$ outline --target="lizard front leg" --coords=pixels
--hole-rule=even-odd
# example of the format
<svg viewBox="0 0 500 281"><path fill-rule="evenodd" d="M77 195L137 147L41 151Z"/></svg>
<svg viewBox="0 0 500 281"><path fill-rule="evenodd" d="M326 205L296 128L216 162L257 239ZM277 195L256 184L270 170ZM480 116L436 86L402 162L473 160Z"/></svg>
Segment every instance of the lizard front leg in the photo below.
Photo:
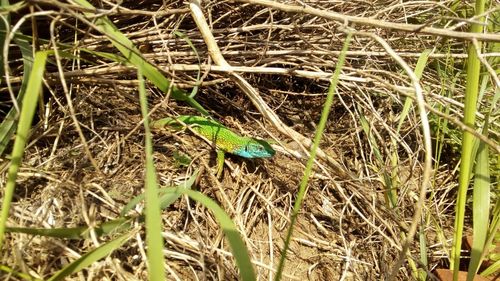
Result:
<svg viewBox="0 0 500 281"><path fill-rule="evenodd" d="M225 157L225 153L223 150L219 149L217 149L217 178L220 178L222 174L223 170L224 161Z"/></svg>

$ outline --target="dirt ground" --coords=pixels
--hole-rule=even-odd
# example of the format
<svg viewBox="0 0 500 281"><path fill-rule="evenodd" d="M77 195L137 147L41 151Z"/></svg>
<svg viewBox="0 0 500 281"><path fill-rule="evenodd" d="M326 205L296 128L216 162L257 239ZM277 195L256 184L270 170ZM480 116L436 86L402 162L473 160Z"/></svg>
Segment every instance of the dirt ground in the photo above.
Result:
<svg viewBox="0 0 500 281"><path fill-rule="evenodd" d="M412 87L410 79L385 49L370 36L354 35L320 148L338 162L343 172L321 159L317 161L298 219L287 258L283 280L382 280L388 277L403 245L402 234L407 232L414 214L422 179L424 148L418 109L413 105L401 128L397 130L404 102ZM160 186L175 186L189 178L195 169L201 169L197 190L214 199L233 219L250 251L259 280L271 280L276 269L309 150L279 130L260 112L227 72L203 68L201 72L186 70L188 66L215 65L186 5L177 1L149 1L124 2L107 16L138 46L142 53L180 87L190 92L195 84L200 82L196 98L216 119L239 134L264 139L274 139L281 150L271 159L245 159L229 155L221 179L216 178L215 152L209 144L187 132L154 131L153 135L155 163ZM133 198L144 191L145 151L135 69L82 53L82 61L61 60L72 105L71 110L55 65L50 63L43 95L44 112L38 112L22 165L9 222L10 226L49 228L96 225L119 217L120 210ZM313 139L329 85L345 36L339 23L309 14L289 13L250 2L213 1L203 3L202 7L223 56L231 66L245 67L240 73L282 122L307 138ZM223 234L213 214L205 208L184 197L163 211L164 246L169 279L184 280L238 280L238 272ZM435 167L417 234L407 256L414 264L404 263L396 277L400 280L413 280L412 266L431 272L434 268L447 266L447 252L452 234L457 158L456 146L448 144L443 147L441 162ZM421 80L429 106L459 110L464 84L455 83L453 95L445 99L443 89L449 81L439 76L439 66L448 65L463 68L465 43L457 39L357 25L358 30L378 34L414 69L419 56L425 49L433 50ZM13 251L1 255L2 263L46 279L66 264L111 238L107 236L86 240L68 240L12 233L7 236L8 247ZM440 15L448 15L451 3L383 1L311 1L306 4L322 10L398 23L426 23ZM73 276L70 280L147 280L143 226L137 223L138 234L110 256ZM49 23L58 15L55 32L58 41L95 51L117 52L105 37L75 18L62 5L39 2L34 10L54 11L54 15L38 18L39 37L50 38ZM176 101L148 83L148 100L152 119L183 114L200 115L185 103ZM391 208L385 196L388 176L398 191L396 206ZM426 240L428 266L420 264L419 241ZM4 183L8 160L3 158L1 176ZM178 155L190 157L189 166L179 162ZM103 9L111 10L110 3L94 1ZM86 145L97 164L97 171L85 150ZM155 11L172 11L176 13L152 16ZM75 126L72 114L79 121L82 137ZM22 69L12 68L14 76L21 77ZM431 127L440 119L429 115ZM189 40L174 35L174 31L182 32ZM435 25L442 26L446 20L435 20ZM17 280L12 275L1 280Z"/></svg>

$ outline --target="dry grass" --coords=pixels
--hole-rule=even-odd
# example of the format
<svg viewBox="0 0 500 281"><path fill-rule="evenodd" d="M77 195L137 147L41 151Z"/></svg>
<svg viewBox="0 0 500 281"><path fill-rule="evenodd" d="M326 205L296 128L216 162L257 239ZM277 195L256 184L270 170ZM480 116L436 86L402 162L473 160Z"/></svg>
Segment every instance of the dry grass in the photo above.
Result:
<svg viewBox="0 0 500 281"><path fill-rule="evenodd" d="M379 280L387 277L402 246L401 233L408 230L422 181L423 142L417 110L413 111L400 132L395 131L404 99L411 91L411 82L394 60L372 37L356 36L349 49L338 92L321 147L353 176L341 175L322 161L311 181L292 242L285 270L285 280ZM70 86L72 104L87 145L101 172L96 171L86 154L72 119L56 67L50 65L44 96L45 112L40 112L21 170L9 225L29 227L65 227L96 224L118 217L121 208L143 189L144 167L144 143L136 83L135 70L81 53L88 61L62 61L65 82ZM288 13L258 5L225 1L204 2L203 8L223 57L260 93L266 103L284 123L304 136L312 138L321 110L329 80L345 37L338 23L316 16ZM269 160L245 160L230 156L222 181L214 177L214 152L203 141L189 135L156 133L154 137L156 165L161 185L174 185L190 175L191 168L177 167L172 155L177 150L194 158L192 166L205 168L198 185L199 190L216 200L234 220L250 249L260 280L269 279L277 263L305 160L281 153ZM290 150L304 154L299 145L273 127L256 109L241 90L230 80L226 69L213 67L204 42L186 6L178 1L166 1L166 8L159 1L125 2L116 7L101 1L100 6L122 31L139 46L145 57L160 68L181 87L188 89L201 84L196 99L220 121L242 134L278 140ZM237 270L221 231L211 213L184 198L163 212L169 280L236 280ZM452 120L460 119L464 83L447 85L434 66L447 60L461 70L466 52L464 40L357 25L358 30L379 34L413 68L424 49L435 49L421 79L428 105L435 108L439 105L451 108ZM452 236L456 154L452 145L447 145L427 196L421 228L427 240L429 264L427 270L446 265L446 250ZM41 277L49 276L65 264L105 241L106 237L85 241L70 241L10 233L0 262ZM454 25L452 2L348 1L314 1L307 4L322 10L398 23L426 23L437 26ZM92 50L115 52L107 39L67 13L72 9L53 2L33 1L35 10L54 11L48 16L37 18L37 31L40 38L50 38L49 23L55 21L56 41ZM111 256L72 278L92 280L147 280L143 238L141 233ZM184 104L175 102L151 86L149 101L153 119L177 114L197 114ZM399 187L397 208L390 210L384 198L384 172L397 174L395 181ZM377 161L373 145L361 127L360 115L367 119L384 161ZM20 84L21 70L14 60L11 64L14 90ZM397 275L400 280L412 279L410 268L406 262ZM419 246L415 241L410 247L410 255L418 265ZM188 42L172 34L174 30L182 32L196 48L200 62ZM390 158L396 151L399 165L392 168ZM454 88L452 97L443 97L443 88ZM196 80L197 66L202 63L201 82ZM10 51L11 61L18 57L17 48ZM4 158L1 177L4 182L6 162ZM30 35L32 31L26 23L23 33ZM391 145L393 137L397 139L397 148ZM431 127L438 117L432 116ZM173 14L165 12L177 8Z"/></svg>

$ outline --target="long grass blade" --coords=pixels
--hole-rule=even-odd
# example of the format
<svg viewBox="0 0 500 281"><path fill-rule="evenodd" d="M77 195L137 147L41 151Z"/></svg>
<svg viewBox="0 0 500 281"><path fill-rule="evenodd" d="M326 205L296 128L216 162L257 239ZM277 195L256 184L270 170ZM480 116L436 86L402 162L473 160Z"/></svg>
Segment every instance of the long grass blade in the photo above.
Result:
<svg viewBox="0 0 500 281"><path fill-rule="evenodd" d="M63 280L72 274L76 273L97 261L105 257L117 249L132 237L136 233L133 231L120 236L112 241L106 243L84 255L63 268L46 281L52 281Z"/></svg>
<svg viewBox="0 0 500 281"><path fill-rule="evenodd" d="M428 250L425 232L420 226L419 235L420 261L423 266L428 267L428 261L427 257L428 255L427 248ZM428 60L432 50L426 48L421 54L417 62L414 72L417 77L421 79L424 70L427 65ZM403 122L409 114L409 110L412 103L412 99L406 98L402 113L401 114L401 118L398 123L397 132L398 133L400 132ZM427 280L427 273L424 269L419 269L417 273L419 280ZM393 169L393 173L392 177L393 179L397 176L398 168L397 170L398 165L397 161L393 161L392 165ZM393 159L397 159L397 148L394 151Z"/></svg>
<svg viewBox="0 0 500 281"><path fill-rule="evenodd" d="M298 214L302 205L309 179L313 166L316 154L324 129L325 129L328 116L333 103L333 100L339 79L341 70L344 64L348 48L353 34L349 32L346 38L342 49L340 53L336 67L331 79L327 97L324 105L319 123L315 135L311 149L310 156L306 164L305 170L299 186L299 190L294 205L291 217L290 225L287 232L279 263L275 277L275 280L281 280L282 275L287 252L291 239Z"/></svg>
<svg viewBox="0 0 500 281"><path fill-rule="evenodd" d="M496 261L482 272L481 275L482 276L488 276L500 272L500 259Z"/></svg>
<svg viewBox="0 0 500 281"><path fill-rule="evenodd" d="M427 49L421 53L421 54L417 62L414 72L416 76L420 79L427 64L428 59L432 51L433 50ZM409 114L413 100L412 98L408 97L407 97L404 104L403 109L399 118L399 120L396 132L400 132L402 126L404 122Z"/></svg>
<svg viewBox="0 0 500 281"><path fill-rule="evenodd" d="M393 183L393 179L385 167L385 162L382 156L380 148L375 137L372 132L372 128L368 121L365 117L360 107L358 107L359 117L359 121L364 132L367 137L368 142L375 157L377 164L373 167L380 169L374 172L382 174L383 181L385 188L384 196L386 203L389 208L395 208L397 203L397 187Z"/></svg>
<svg viewBox="0 0 500 281"><path fill-rule="evenodd" d="M157 281L161 281L165 280L164 260L163 252L162 223L159 200L157 196L158 192L155 169L153 161L153 151L151 131L149 126L147 102L146 94L145 83L140 67L138 72L139 86L139 93L141 108L141 112L144 119L145 135L146 172L145 185L145 210L146 236L148 263L148 268L149 280Z"/></svg>
<svg viewBox="0 0 500 281"><path fill-rule="evenodd" d="M485 244L486 247L489 247L489 245L498 245L500 241L500 201L497 197L494 208L493 207L492 217L488 234ZM500 272L500 254L495 253L489 256L494 263L488 267L482 272L479 274L482 276L487 276L496 273ZM497 155L497 160L496 175L495 173L496 178L499 178L500 172L500 155ZM500 192L500 183L497 183L496 190L497 193ZM488 252L483 251L482 260L487 253Z"/></svg>
<svg viewBox="0 0 500 281"><path fill-rule="evenodd" d="M46 60L49 53L48 51L36 52L34 62L27 86L26 95L24 96L19 121L17 134L15 139L11 157L11 161L8 172L7 182L5 188L3 200L1 208L0 219L0 249L2 248L3 244L5 229L11 203L14 192L17 175L29 134L37 103L42 84L42 80L45 69Z"/></svg>
<svg viewBox="0 0 500 281"><path fill-rule="evenodd" d="M34 57L32 51L31 46L27 40L23 38L20 38L16 33L16 37L14 39L15 44L20 48L23 60L23 77L18 95L17 96L17 103L21 106L23 98L25 94L27 85L33 64ZM15 132L18 113L16 108L12 107L7 114L0 125L0 155L3 155L6 148L12 137ZM0 69L4 70L2 66ZM3 62L3 56L2 59Z"/></svg>
<svg viewBox="0 0 500 281"><path fill-rule="evenodd" d="M38 235L47 237L51 237L67 239L85 239L90 238L89 232L91 229L87 226L81 226L83 227L63 228L34 228L12 227L7 227L6 232L22 233L32 235ZM109 235L110 234L120 232L130 228L131 226L131 218L119 218L111 221L105 222L98 226L93 228L92 229L97 236Z"/></svg>
<svg viewBox="0 0 500 281"><path fill-rule="evenodd" d="M197 59L198 63L198 65L201 65L201 60L197 50L195 46L192 42L187 35L179 31L174 31L173 33L177 36L184 40L190 47L193 51ZM190 95L188 95L192 98L197 94L199 87L198 85L195 85L192 90ZM200 68L197 73L196 82L197 84L202 82L201 81L201 68Z"/></svg>
<svg viewBox="0 0 500 281"><path fill-rule="evenodd" d="M419 233L419 237L420 257L420 261L423 266L427 267L428 265L428 255L427 248L428 250L425 232L422 228L420 228ZM427 280L427 272L423 269L419 268L421 269L418 269L418 278L423 281Z"/></svg>
<svg viewBox="0 0 500 281"><path fill-rule="evenodd" d="M175 187L170 187L162 188L158 190L158 194L160 206L161 209L165 209L178 199L180 196L180 194L174 194L170 192L166 192L172 188L186 188L190 189L193 185L198 175L198 170L195 170L190 178L186 181ZM128 212L135 208L136 205L146 197L144 193L133 198L129 203L125 205L120 213L121 216L125 216Z"/></svg>
<svg viewBox="0 0 500 281"><path fill-rule="evenodd" d="M16 271L10 267L4 265L0 265L0 271L3 271L6 275L10 275L10 276L19 278L19 280L36 281L43 281L42 279L36 278L28 274ZM6 280L9 280L7 276Z"/></svg>
<svg viewBox="0 0 500 281"><path fill-rule="evenodd" d="M251 262L249 253L234 223L231 219L217 203L205 195L197 191L184 188L171 188L168 192L188 195L192 199L203 205L212 211L215 217L219 223L228 241L237 265L240 271L240 279L244 281L253 281L257 279Z"/></svg>
<svg viewBox="0 0 500 281"><path fill-rule="evenodd" d="M471 171L474 159L472 154L474 143L474 136L465 130L463 133L460 170L459 175L459 182L456 206L456 211L454 227L455 228L450 262L450 266L453 271L453 275L454 281L458 279L461 249L464 224L465 208L467 197L467 191L471 176ZM478 87L480 72L480 62L474 47L471 43L468 49L467 72L464 115L463 123L471 127L475 126L476 107L478 95ZM475 7L475 15L479 15L484 13L485 1L481 0L477 0ZM482 33L483 25L476 23L472 23L471 28L471 33ZM485 17L479 17L476 22L483 22Z"/></svg>
<svg viewBox="0 0 500 281"><path fill-rule="evenodd" d="M489 162L489 150L485 143L478 140L479 144L475 172L473 195L473 242L467 277L467 281L472 281L478 270L481 263L481 259L483 252L488 250L485 244L488 232L490 200L490 185ZM486 122L483 129L483 134L487 135L488 129L488 122Z"/></svg>
<svg viewBox="0 0 500 281"><path fill-rule="evenodd" d="M151 80L155 86L164 92L171 90L171 96L175 99L181 101L185 101L197 110L204 115L208 115L208 112L195 100L182 90L172 85L168 79L155 67L148 62L141 56L139 51L129 39L105 16L101 16L96 19L94 23L97 30L108 37L112 43L132 65L140 69L144 76ZM85 0L74 0L75 3L87 9L96 9L90 3ZM90 17L95 17L95 14L88 12L84 14Z"/></svg>

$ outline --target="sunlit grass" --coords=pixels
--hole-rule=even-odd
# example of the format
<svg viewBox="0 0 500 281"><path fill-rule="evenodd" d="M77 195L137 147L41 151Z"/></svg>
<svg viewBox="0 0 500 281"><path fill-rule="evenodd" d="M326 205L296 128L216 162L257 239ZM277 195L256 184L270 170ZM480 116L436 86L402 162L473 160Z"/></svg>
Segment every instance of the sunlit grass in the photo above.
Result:
<svg viewBox="0 0 500 281"><path fill-rule="evenodd" d="M344 64L348 48L353 34L349 32L344 42L343 47L340 53L336 67L331 79L326 100L322 111L321 118L318 125L313 142L310 155L305 168L303 176L301 180L291 216L290 224L286 234L285 242L281 251L281 256L277 271L275 276L275 280L281 280L282 275L287 253L294 230L296 220L302 205L313 166L317 150L324 131L335 93L338 84L340 73Z"/></svg>
<svg viewBox="0 0 500 281"><path fill-rule="evenodd" d="M150 280L155 280L160 281L165 280L164 260L163 251L162 224L160 205L158 194L158 188L155 169L153 161L153 152L151 131L149 125L148 110L145 85L144 79L142 75L142 71L139 68L138 75L139 85L138 85L141 108L145 131L145 166L146 170L145 179L145 216L146 238L148 261L148 272Z"/></svg>
<svg viewBox="0 0 500 281"><path fill-rule="evenodd" d="M3 248L5 229L15 188L17 175L24 153L26 144L30 135L30 129L35 112L39 95L42 85L42 80L45 69L46 60L50 52L46 51L36 52L31 74L30 74L26 89L26 94L24 95L19 119L18 123L16 136L11 156L11 160L8 173L7 183L5 187L0 217L0 249Z"/></svg>
<svg viewBox="0 0 500 281"><path fill-rule="evenodd" d="M166 93L169 92L174 99L187 102L189 104L203 115L208 115L208 113L194 98L175 86L171 84L170 80L165 77L158 69L145 60L131 40L126 37L106 16L99 16L94 23L96 30L107 36L107 37L120 52L126 60L128 64L132 65L142 72L142 74L161 90ZM75 0L74 2L85 8L95 9L90 3L85 0ZM95 14L88 12L84 14L89 17L94 17Z"/></svg>
<svg viewBox="0 0 500 281"><path fill-rule="evenodd" d="M77 51L95 57L135 68L139 83L137 88L140 98L145 131L145 192L124 202L125 206L115 219L98 223L94 226L86 226L50 229L22 227L6 227L10 206L14 192L16 175L23 158L23 152L30 137L30 128L36 108L36 102L45 69L45 61L50 52L40 52L34 58L29 40L21 36L14 37L13 44L21 50L23 75L16 98L21 106L18 130L14 141L7 181L4 192L0 222L0 248L4 240L4 233L20 233L54 239L89 240L91 232L106 241L81 253L81 258L73 260L61 268L51 269L53 275L47 280L62 280L79 272L109 255L121 247L142 229L146 230L146 244L149 275L151 280L164 280L165 276L164 242L161 235L163 228L161 212L183 197L195 204L203 205L214 215L228 243L228 255L233 257L241 280L256 280L257 276L252 263L252 254L247 248L235 222L221 207L217 202L199 192L192 190L199 171L184 175L189 179L175 186L164 188L158 186L154 164L146 95L146 79L159 89L177 100L185 102L201 114L209 114L194 98L198 90L198 83L190 94L172 85L168 79L142 56L129 38L104 16L95 17L94 8L84 0L74 0L82 6L89 8L79 19L106 36L115 48L106 52L80 47ZM469 281L476 272L482 275L495 274L500 268L498 257L487 253L487 248L498 239L500 204L491 202L499 188L493 185L500 176L494 172L500 168L491 166L499 163L485 145L465 132L462 140L457 135L458 130L445 119L434 119L436 131L435 170L439 171L443 146L462 142L462 155L455 238L451 264L454 270L458 270L466 207L472 207L474 242L469 268ZM363 115L364 106L358 106L359 123L366 136L374 158L373 169L385 186L386 207L400 217L398 204L405 203L406 198L398 194L401 184L398 174L401 163L398 152L398 139L391 136L390 142L383 143L373 135L373 126L369 114ZM489 112L494 113L500 91L492 98L487 93L493 91L487 76L479 77L480 65L472 45L469 49L469 62L467 72L466 124L480 127L484 136L498 118L485 112L481 123L475 120L478 96L484 95L483 104L490 105ZM281 280L285 261L297 216L301 211L313 165L315 151L321 138L349 43L349 34L341 53L330 86L327 99L315 137L311 155L306 166L293 209L291 224L288 230L275 280ZM420 231L419 249L413 249L407 260L413 276L424 281L427 277L428 257L433 253L425 236L430 224L434 227L439 241L448 252L445 231L430 211L424 214ZM15 133L18 111L12 107L0 126L0 154L4 154ZM445 63L453 66L443 69L443 85L460 85L462 73L454 73L457 61L450 60ZM400 113L396 133L398 137L403 126L411 117L412 99L407 97ZM424 50L421 54L415 69L416 76L421 77L429 60L430 50ZM39 280L12 267L0 265L0 270L15 277L26 280ZM199 65L202 59L186 34L175 32L195 52ZM175 151L173 156L179 164L175 169L190 165L191 158L182 158ZM69 45L61 48L61 58L73 59ZM492 259L494 263L483 272L477 272L484 259ZM442 96L453 98L454 88L447 89L443 89ZM386 168L387 160L383 158L384 151L389 151L391 171ZM134 213L134 209L144 202L145 213ZM440 110L447 115L454 114L448 105ZM432 189L428 204L432 204L435 194ZM498 65L498 58L491 58L491 65ZM472 201L466 196L472 185ZM197 71L196 83L200 81L201 71ZM89 18L96 21L87 22ZM474 32L481 31L473 28Z"/></svg>
<svg viewBox="0 0 500 281"><path fill-rule="evenodd" d="M465 210L467 198L467 190L470 185L471 174L475 157L473 151L475 139L473 135L464 130L462 140L461 161L459 177L459 187L456 205L455 229L450 264L451 269L454 271L454 280L457 280L458 276L460 261L460 257L464 226ZM476 114L479 86L480 70L481 66L475 48L471 43L468 50L467 69L466 88L464 106L464 118L463 122L470 127L475 127ZM480 0L476 1L474 13L478 15L483 13L485 8L485 1ZM477 33L482 32L484 26L476 23L471 24L471 32ZM479 22L485 19L478 19Z"/></svg>

